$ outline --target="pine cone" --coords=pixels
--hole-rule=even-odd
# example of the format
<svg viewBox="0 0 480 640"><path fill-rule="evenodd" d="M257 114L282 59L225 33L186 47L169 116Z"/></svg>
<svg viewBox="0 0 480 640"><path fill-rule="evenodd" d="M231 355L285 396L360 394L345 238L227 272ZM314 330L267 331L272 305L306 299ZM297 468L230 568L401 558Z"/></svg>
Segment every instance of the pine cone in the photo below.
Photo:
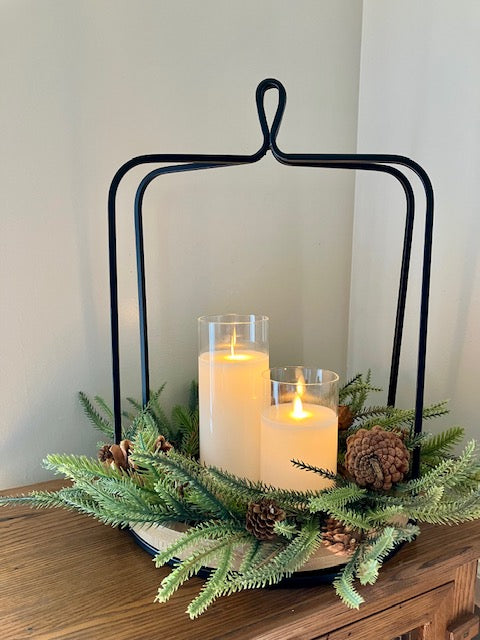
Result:
<svg viewBox="0 0 480 640"><path fill-rule="evenodd" d="M133 444L130 440L124 439L119 444L105 445L98 451L98 458L107 466L127 470L130 468L135 468L135 466L130 459L130 455L133 450Z"/></svg>
<svg viewBox="0 0 480 640"><path fill-rule="evenodd" d="M111 445L107 444L101 447L98 452L98 459L103 463L107 463L108 465L112 459L113 461L113 456L110 450Z"/></svg>
<svg viewBox="0 0 480 640"><path fill-rule="evenodd" d="M338 405L338 430L346 430L352 425L354 420L354 416L350 409L349 405Z"/></svg>
<svg viewBox="0 0 480 640"><path fill-rule="evenodd" d="M359 530L354 529L341 523L332 517L329 517L322 529L322 542L328 549L331 552L338 556L348 556L352 555L357 545L362 541L364 534Z"/></svg>
<svg viewBox="0 0 480 640"><path fill-rule="evenodd" d="M270 540L275 537L274 528L276 522L281 521L285 519L285 511L276 505L274 501L268 498L264 498L256 502L250 503L247 510L246 519L246 529L255 536L258 540Z"/></svg>
<svg viewBox="0 0 480 640"><path fill-rule="evenodd" d="M345 461L346 470L360 487L366 487L378 490L389 490L393 483L401 482L409 468L410 455L401 437L396 433L384 430L378 425L369 430L361 429L347 438L347 451Z"/></svg>
<svg viewBox="0 0 480 640"><path fill-rule="evenodd" d="M172 448L172 445L168 441L163 435L159 435L155 442L155 443L154 447L155 451L159 450L166 453L167 452Z"/></svg>

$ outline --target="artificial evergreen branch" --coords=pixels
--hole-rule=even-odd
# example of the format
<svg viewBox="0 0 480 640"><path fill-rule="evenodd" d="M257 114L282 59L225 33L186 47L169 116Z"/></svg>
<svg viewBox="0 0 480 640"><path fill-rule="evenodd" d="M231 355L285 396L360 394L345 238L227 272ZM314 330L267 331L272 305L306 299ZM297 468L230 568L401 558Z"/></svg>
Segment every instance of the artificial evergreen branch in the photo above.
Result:
<svg viewBox="0 0 480 640"><path fill-rule="evenodd" d="M215 559L217 555L229 545L235 542L239 542L242 538L244 534L236 532L232 532L212 541L208 546L201 546L189 556L176 566L163 580L157 594L156 600L160 602L167 602L184 582L197 573L202 567L209 566L209 562Z"/></svg>
<svg viewBox="0 0 480 640"><path fill-rule="evenodd" d="M274 526L274 530L277 535L283 536L289 540L291 540L295 535L299 533L297 525L293 523L289 523L288 521L285 520L281 521L277 521Z"/></svg>
<svg viewBox="0 0 480 640"><path fill-rule="evenodd" d="M372 418L376 416L383 416L387 414L391 411L391 407L382 405L376 405L372 406L364 407L354 416L357 421L362 421L368 418Z"/></svg>
<svg viewBox="0 0 480 640"><path fill-rule="evenodd" d="M143 407L142 404L135 399L131 397L128 397L126 398L129 403L137 412L141 412L143 411Z"/></svg>
<svg viewBox="0 0 480 640"><path fill-rule="evenodd" d="M87 479L94 479L102 477L120 479L125 476L125 472L117 467L105 466L98 460L87 457L83 455L79 456L71 454L50 454L43 460L43 466L47 469L53 471L57 474L61 474L75 482Z"/></svg>
<svg viewBox="0 0 480 640"><path fill-rule="evenodd" d="M370 385L371 375L370 369L364 379L363 374L358 374L339 390L339 404L348 404L348 405L353 415L356 416L364 410L364 406L369 393L382 391L381 389Z"/></svg>
<svg viewBox="0 0 480 640"><path fill-rule="evenodd" d="M400 490L404 492L420 493L422 491L426 491L433 486L442 485L449 488L453 488L466 483L470 484L470 479L478 484L478 478L476 478L479 468L479 464L476 460L477 447L476 442L472 440L466 446L463 453L457 458L446 458L434 468L420 478L411 480L403 485Z"/></svg>
<svg viewBox="0 0 480 640"><path fill-rule="evenodd" d="M368 511L360 510L355 510L351 504L349 508L338 506L330 506L327 513L341 523L347 526L363 531L369 531L372 526Z"/></svg>
<svg viewBox="0 0 480 640"><path fill-rule="evenodd" d="M362 377L362 373L357 373L354 377L350 379L340 388L339 393L339 398L340 404L344 400L350 392L351 388L361 381Z"/></svg>
<svg viewBox="0 0 480 640"><path fill-rule="evenodd" d="M312 491L290 491L278 489L258 481L252 481L244 478L240 478L226 471L213 467L208 467L206 472L217 481L223 494L235 496L246 504L259 500L267 495L273 499L284 509L288 511L302 511L316 493Z"/></svg>
<svg viewBox="0 0 480 640"><path fill-rule="evenodd" d="M333 481L337 485L343 485L347 482L344 477L337 473L335 473L330 470L325 469L300 461L296 459L292 459L291 462L297 468L315 473L321 476L326 479Z"/></svg>
<svg viewBox="0 0 480 640"><path fill-rule="evenodd" d="M107 406L107 417L101 415L99 411L95 408L93 404L83 392L79 392L79 399L85 413L92 425L113 440L113 435L114 431L111 419L111 411ZM99 405L103 408L106 404L102 399ZM98 396L96 396L97 402L98 402Z"/></svg>
<svg viewBox="0 0 480 640"><path fill-rule="evenodd" d="M224 545L217 568L211 572L200 593L188 606L187 611L191 619L194 619L202 613L221 595L226 577L231 570L234 557L234 552L235 546L233 542L229 542Z"/></svg>
<svg viewBox="0 0 480 640"><path fill-rule="evenodd" d="M177 514L176 520L182 522L190 524L204 520L204 513L194 506L187 503L180 495L175 481L167 477L160 477L154 485L154 489L163 503L168 508L171 513Z"/></svg>
<svg viewBox="0 0 480 640"><path fill-rule="evenodd" d="M227 579L225 587L222 593L224 595L233 593L242 589L250 589L262 587L278 583L282 578L290 576L305 563L318 548L320 544L321 536L318 520L312 519L304 524L301 531L285 546L272 555L268 560L259 566L255 566L241 574L230 574Z"/></svg>
<svg viewBox="0 0 480 640"><path fill-rule="evenodd" d="M432 464L438 463L442 457L453 454L454 449L463 439L465 431L462 427L454 426L438 434L425 434L421 442L421 455L422 461L428 461Z"/></svg>
<svg viewBox="0 0 480 640"><path fill-rule="evenodd" d="M386 526L379 536L371 543L361 559L358 566L357 573L359 580L362 585L370 584L374 584L378 577L378 572L381 565L386 556L394 549L397 544L397 539L394 527Z"/></svg>
<svg viewBox="0 0 480 640"><path fill-rule="evenodd" d="M365 498L367 490L353 483L347 485L342 487L335 487L321 491L317 497L312 498L309 505L310 512L325 512L329 513L333 510L344 507L348 504L359 501Z"/></svg>
<svg viewBox="0 0 480 640"><path fill-rule="evenodd" d="M52 492L42 491L34 491L29 494L23 494L16 496L0 496L0 506L15 505L20 505L24 504L34 508L47 508L62 507L64 508L68 506L68 500L69 496L76 496L83 493L76 487L68 487Z"/></svg>
<svg viewBox="0 0 480 640"><path fill-rule="evenodd" d="M188 500L208 513L213 517L237 520L239 514L234 514L230 508L210 487L209 477L204 467L193 460L172 451L167 455L142 452L134 452L132 460L139 465L148 464L162 471L174 474L178 481L188 486L187 492Z"/></svg>
<svg viewBox="0 0 480 640"><path fill-rule="evenodd" d="M337 595L348 608L359 609L360 605L364 602L364 598L357 591L354 586L355 574L360 550L358 547L344 568L334 580L333 585Z"/></svg>
<svg viewBox="0 0 480 640"><path fill-rule="evenodd" d="M231 537L240 533L246 537L248 536L245 530L230 522L223 522L215 520L210 520L192 527L176 541L169 545L167 549L158 552L154 559L156 566L158 567L162 566L171 560L193 549L209 545L209 541L220 540Z"/></svg>
<svg viewBox="0 0 480 640"><path fill-rule="evenodd" d="M193 411L186 407L178 406L173 407L172 414L172 423L180 441L180 448L183 454L189 456L194 457L198 455L199 451L199 417L198 408L194 409Z"/></svg>
<svg viewBox="0 0 480 640"><path fill-rule="evenodd" d="M94 399L97 404L103 411L109 420L109 421L113 421L114 416L111 408L101 396L95 394Z"/></svg>
<svg viewBox="0 0 480 640"><path fill-rule="evenodd" d="M164 389L166 382L156 391L150 393L150 399L146 409L152 420L156 428L157 433L163 435L172 442L174 441L174 434L171 423L165 411L160 404L159 400L160 396Z"/></svg>
<svg viewBox="0 0 480 640"><path fill-rule="evenodd" d="M260 539L252 538L245 542L244 546L243 555L242 561L239 568L239 573L245 573L250 570L257 560L262 557L262 552L267 545L259 540Z"/></svg>
<svg viewBox="0 0 480 640"><path fill-rule="evenodd" d="M356 422L348 431L349 434L356 432L359 428L370 429L374 426L379 425L385 430L392 429L397 429L404 427L412 429L415 418L415 409L410 409L406 410L391 407L386 410L383 417L374 417L362 422ZM444 401L440 403L436 403L424 408L422 415L424 420L439 417L448 414L448 410Z"/></svg>

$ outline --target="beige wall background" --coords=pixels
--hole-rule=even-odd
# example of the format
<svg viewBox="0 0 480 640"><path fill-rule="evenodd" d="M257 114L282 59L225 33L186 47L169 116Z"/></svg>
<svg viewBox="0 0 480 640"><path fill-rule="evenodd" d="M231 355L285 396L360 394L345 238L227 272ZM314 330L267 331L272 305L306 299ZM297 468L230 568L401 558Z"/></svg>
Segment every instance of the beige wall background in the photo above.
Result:
<svg viewBox="0 0 480 640"><path fill-rule="evenodd" d="M0 4L1 143L0 160L1 201L0 232L1 287L0 488L20 485L48 477L40 465L45 453L69 451L94 455L99 434L90 429L76 401L79 389L111 399L109 303L106 202L109 183L116 169L129 158L143 153L253 153L262 144L253 92L264 77L278 77L288 89L288 105L278 142L285 151L353 151L356 143L362 2L349 0L245 1L6 0ZM271 319L271 364L313 363L346 373L354 185L353 174L288 169L268 158L257 166L165 178L153 184L144 200L153 387L167 380L166 405L183 398L196 369L196 316L229 311L267 313ZM141 172L133 172L120 189L118 211L122 395L140 396L132 205ZM270 110L275 111L275 95L269 96Z"/></svg>
<svg viewBox="0 0 480 640"><path fill-rule="evenodd" d="M412 157L426 169L433 183L436 202L427 360L426 403L450 398L451 415L431 424L431 430L458 423L465 427L469 436L478 438L480 432L476 401L480 374L480 193L478 188L480 171L480 3L467 0L451 3L443 0L416 2L412 0L397 1L364 0L363 16L358 131L358 151L395 153ZM349 373L371 366L380 385L387 386L404 211L403 193L393 180L358 173L356 183L355 212L348 359ZM412 407L416 371L422 239L424 227L424 200L419 197L410 289L407 305L404 349L401 364L398 405Z"/></svg>

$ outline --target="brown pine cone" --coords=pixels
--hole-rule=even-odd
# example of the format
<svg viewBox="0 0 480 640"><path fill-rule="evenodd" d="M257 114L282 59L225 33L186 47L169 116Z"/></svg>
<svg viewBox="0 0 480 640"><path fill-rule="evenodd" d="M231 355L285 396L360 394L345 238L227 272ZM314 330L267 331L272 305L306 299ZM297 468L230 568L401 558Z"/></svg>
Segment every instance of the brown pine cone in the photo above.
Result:
<svg viewBox="0 0 480 640"><path fill-rule="evenodd" d="M364 538L364 534L359 530L354 529L341 523L333 517L329 517L322 529L322 542L328 550L338 556L348 556L352 555L356 547Z"/></svg>
<svg viewBox="0 0 480 640"><path fill-rule="evenodd" d="M393 483L401 482L409 468L410 455L401 437L396 433L384 430L378 425L369 430L361 429L347 438L347 451L345 461L346 470L360 487L366 487L378 490L389 490Z"/></svg>
<svg viewBox="0 0 480 640"><path fill-rule="evenodd" d="M354 420L354 416L350 409L349 405L338 405L338 430L346 430L352 425Z"/></svg>
<svg viewBox="0 0 480 640"><path fill-rule="evenodd" d="M285 511L275 504L273 500L267 498L263 498L257 502L250 503L247 510L246 519L246 529L255 536L258 540L270 540L275 537L274 528L276 522L281 521L285 519Z"/></svg>
<svg viewBox="0 0 480 640"><path fill-rule="evenodd" d="M172 445L168 441L163 435L159 435L156 440L155 443L154 447L155 451L159 450L166 453L167 452L172 448Z"/></svg>
<svg viewBox="0 0 480 640"><path fill-rule="evenodd" d="M98 459L103 463L107 463L108 465L112 459L113 461L113 456L110 450L111 445L107 444L101 447L98 452Z"/></svg>
<svg viewBox="0 0 480 640"><path fill-rule="evenodd" d="M129 439L124 439L119 444L105 445L98 451L98 458L107 466L127 470L130 468L135 468L135 466L130 459L130 455L133 450L133 444Z"/></svg>

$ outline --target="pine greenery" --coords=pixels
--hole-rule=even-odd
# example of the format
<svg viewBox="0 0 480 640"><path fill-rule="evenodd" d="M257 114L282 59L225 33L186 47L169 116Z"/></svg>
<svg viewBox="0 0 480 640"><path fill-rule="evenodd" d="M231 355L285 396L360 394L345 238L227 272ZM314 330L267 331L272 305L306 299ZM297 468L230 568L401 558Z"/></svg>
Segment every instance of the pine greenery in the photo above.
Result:
<svg viewBox="0 0 480 640"><path fill-rule="evenodd" d="M194 457L198 456L199 451L198 428L198 384L193 380L190 385L188 406L174 405L170 418L161 405L159 399L165 387L165 382L157 391L150 391L150 399L145 408L135 399L128 396L127 401L135 412L123 411L122 414L125 419L122 428L122 437L133 440L138 430L147 424L154 427L157 435L161 434L184 453ZM84 412L92 425L112 440L114 436L113 411L103 398L95 395L93 403L84 392L79 392L79 399Z"/></svg>
<svg viewBox="0 0 480 640"><path fill-rule="evenodd" d="M254 589L277 583L300 569L322 544L322 525L328 516L363 532L363 538L334 582L335 591L347 606L357 608L364 601L355 584L373 584L377 579L382 563L399 545L412 540L420 533L416 523L452 524L480 518L480 464L477 445L470 441L459 455L455 449L464 437L463 428L455 426L436 434L413 434L414 411L368 404L369 394L380 390L371 384L371 374L357 374L340 391L340 402L349 406L354 418L353 425L339 436L339 461L344 459L348 434L377 425L402 433L406 446L420 451L420 477L408 478L385 493L359 487L343 474L292 459L292 464L308 473L315 473L330 481L330 487L320 491L289 491L237 477L225 470L205 466L198 462L198 387L192 382L186 406L176 405L169 414L161 407L160 398L164 385L152 395L146 408L132 398L127 399L129 410L124 412L123 437L133 442L128 471L83 456L51 454L44 461L45 467L68 478L73 485L54 492L34 492L28 495L0 498L0 504L28 504L35 508L59 507L78 511L113 526L127 527L133 524L152 526L178 522L188 525L187 532L155 556L156 566L174 562L174 567L161 583L156 599L165 603L183 583L204 567L213 567L199 594L188 607L190 618L196 618L219 597L244 589ZM268 496L286 513L285 519L275 523L275 538L269 542L257 540L245 527L246 514L250 504ZM80 402L89 420L111 443L113 436L113 413L107 403L98 396L91 400L81 392ZM424 409L424 419L430 419L447 413L445 403L438 403ZM168 439L175 447L166 453L156 448L159 434Z"/></svg>

